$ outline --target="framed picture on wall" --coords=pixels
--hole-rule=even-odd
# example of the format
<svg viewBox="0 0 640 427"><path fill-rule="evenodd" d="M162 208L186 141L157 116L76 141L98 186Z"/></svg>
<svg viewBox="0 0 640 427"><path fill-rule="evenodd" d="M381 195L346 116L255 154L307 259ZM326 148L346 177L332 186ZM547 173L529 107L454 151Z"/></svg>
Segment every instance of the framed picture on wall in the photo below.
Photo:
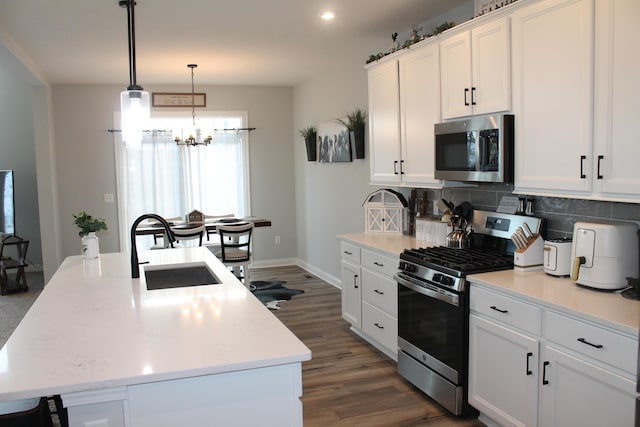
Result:
<svg viewBox="0 0 640 427"><path fill-rule="evenodd" d="M352 158L349 137L349 132L345 126L335 121L327 121L319 124L317 133L318 141L318 161L322 163L347 162L351 162Z"/></svg>

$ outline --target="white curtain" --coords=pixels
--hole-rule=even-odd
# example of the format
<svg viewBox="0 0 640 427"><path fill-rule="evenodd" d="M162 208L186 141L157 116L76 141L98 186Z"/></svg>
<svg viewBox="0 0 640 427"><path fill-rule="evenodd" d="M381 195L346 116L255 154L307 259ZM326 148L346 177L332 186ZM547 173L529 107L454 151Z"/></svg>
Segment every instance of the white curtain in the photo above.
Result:
<svg viewBox="0 0 640 427"><path fill-rule="evenodd" d="M150 131L143 134L142 144L135 146L128 145L120 137L116 138L116 147L121 251L129 251L130 227L135 219L144 213L155 213L166 218L183 216L195 209L209 215L216 215L232 213L238 216L249 215L247 132L229 131L214 132L214 141L207 146L177 146L170 131ZM225 129L232 123L234 128L242 127L242 117L210 117L207 123L213 129ZM152 123L156 129L167 129L184 124L184 119L165 119ZM141 248L152 242L139 241Z"/></svg>

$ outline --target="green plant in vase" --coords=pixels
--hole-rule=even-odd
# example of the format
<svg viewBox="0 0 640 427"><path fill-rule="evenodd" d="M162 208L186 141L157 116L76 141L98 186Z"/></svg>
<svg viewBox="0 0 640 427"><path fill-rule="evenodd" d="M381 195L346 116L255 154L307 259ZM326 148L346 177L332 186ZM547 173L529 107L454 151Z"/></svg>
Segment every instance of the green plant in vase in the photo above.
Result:
<svg viewBox="0 0 640 427"><path fill-rule="evenodd" d="M365 156L365 128L367 120L367 113L361 109L357 108L347 114L346 118L335 120L346 127L350 134L350 139L352 147L352 152L357 159L363 159Z"/></svg>
<svg viewBox="0 0 640 427"><path fill-rule="evenodd" d="M305 141L306 148L307 152L307 157L308 161L316 161L317 155L316 145L317 131L314 126L308 126L298 131Z"/></svg>
<svg viewBox="0 0 640 427"><path fill-rule="evenodd" d="M82 211L76 215L73 215L74 220L74 224L80 229L79 233L78 233L80 237L85 237L90 233L108 229L105 220L100 218L95 218L84 211Z"/></svg>

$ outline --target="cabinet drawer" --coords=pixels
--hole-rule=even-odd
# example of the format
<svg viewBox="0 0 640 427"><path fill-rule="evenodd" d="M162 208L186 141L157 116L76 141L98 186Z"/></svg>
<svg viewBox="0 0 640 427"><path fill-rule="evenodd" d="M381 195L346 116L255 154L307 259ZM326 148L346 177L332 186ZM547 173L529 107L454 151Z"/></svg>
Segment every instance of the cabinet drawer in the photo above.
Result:
<svg viewBox="0 0 640 427"><path fill-rule="evenodd" d="M362 270L362 297L364 301L380 309L391 316L397 319L397 283L392 279L367 270Z"/></svg>
<svg viewBox="0 0 640 427"><path fill-rule="evenodd" d="M387 275L391 277L398 271L399 257L393 257L387 256L364 249L361 250L361 262L362 266Z"/></svg>
<svg viewBox="0 0 640 427"><path fill-rule="evenodd" d="M340 251L342 259L346 259L358 264L360 263L360 247L346 242L342 241L340 247Z"/></svg>
<svg viewBox="0 0 640 427"><path fill-rule="evenodd" d="M558 344L633 374L636 372L638 344L637 340L580 320L561 314L549 310L545 316L544 327L545 337Z"/></svg>
<svg viewBox="0 0 640 427"><path fill-rule="evenodd" d="M540 308L518 300L477 287L472 285L470 291L470 310L474 311L536 335L541 335L542 316Z"/></svg>
<svg viewBox="0 0 640 427"><path fill-rule="evenodd" d="M362 319L363 331L378 342L386 347L395 354L397 353L397 320L375 307L363 301L362 308Z"/></svg>

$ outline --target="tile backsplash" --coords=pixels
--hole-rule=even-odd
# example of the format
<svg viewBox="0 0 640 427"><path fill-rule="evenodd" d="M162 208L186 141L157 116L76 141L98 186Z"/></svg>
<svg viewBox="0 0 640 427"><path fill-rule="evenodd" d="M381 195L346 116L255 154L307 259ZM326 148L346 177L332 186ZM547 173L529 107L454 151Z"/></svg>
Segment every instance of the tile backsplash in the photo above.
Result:
<svg viewBox="0 0 640 427"><path fill-rule="evenodd" d="M534 203L534 215L546 219L546 238L555 238L572 236L574 223L578 221L594 221L606 219L624 220L640 222L640 204L611 202L536 196ZM509 184L478 184L478 186L461 188L448 188L440 190L417 189L418 195L423 191L427 204L426 208L428 213L434 212L434 206L435 200L442 199L453 201L456 205L464 201L470 202L475 209L495 211L503 195L512 195L513 185Z"/></svg>

